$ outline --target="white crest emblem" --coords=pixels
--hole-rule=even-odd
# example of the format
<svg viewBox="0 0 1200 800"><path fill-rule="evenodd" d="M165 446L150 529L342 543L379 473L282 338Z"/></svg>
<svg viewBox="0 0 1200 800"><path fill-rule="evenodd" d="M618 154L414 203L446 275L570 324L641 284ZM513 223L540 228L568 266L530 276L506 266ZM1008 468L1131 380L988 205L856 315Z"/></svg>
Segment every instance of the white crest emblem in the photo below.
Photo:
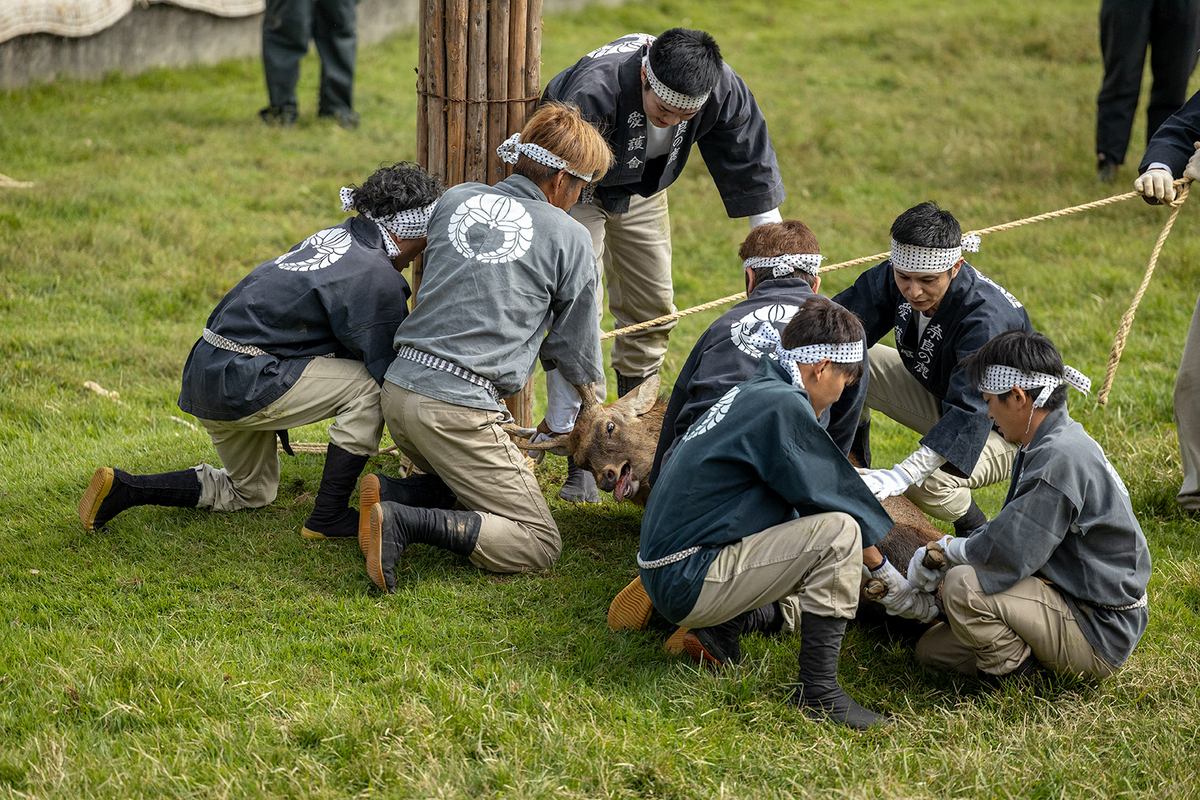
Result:
<svg viewBox="0 0 1200 800"><path fill-rule="evenodd" d="M348 230L336 227L319 231L310 236L297 248L274 259L276 266L289 271L305 272L323 269L333 264L346 254L351 247L352 237Z"/></svg>
<svg viewBox="0 0 1200 800"><path fill-rule="evenodd" d="M695 423L691 427L684 436L682 441L685 442L704 434L711 430L724 419L740 390L740 386L735 386L724 395Z"/></svg>
<svg viewBox="0 0 1200 800"><path fill-rule="evenodd" d="M612 54L630 53L640 50L641 46L650 44L657 38L648 34L639 33L628 35L594 50L586 55L590 58L598 58Z"/></svg>
<svg viewBox="0 0 1200 800"><path fill-rule="evenodd" d="M799 306L788 304L771 304L759 308L732 323L730 331L730 338L738 349L756 359L761 358L762 352L758 347L748 341L751 336L758 330L760 324L772 324L781 323L786 326L799 310Z"/></svg>
<svg viewBox="0 0 1200 800"><path fill-rule="evenodd" d="M483 263L507 263L524 255L531 245L533 228L532 220L525 207L514 199L494 194L481 194L472 196L463 201L453 213L448 227L451 243L460 254ZM470 231L478 225L484 226L487 230L472 237ZM486 246L491 249L477 251L471 240L473 238L480 247ZM497 234L503 238L496 243Z"/></svg>

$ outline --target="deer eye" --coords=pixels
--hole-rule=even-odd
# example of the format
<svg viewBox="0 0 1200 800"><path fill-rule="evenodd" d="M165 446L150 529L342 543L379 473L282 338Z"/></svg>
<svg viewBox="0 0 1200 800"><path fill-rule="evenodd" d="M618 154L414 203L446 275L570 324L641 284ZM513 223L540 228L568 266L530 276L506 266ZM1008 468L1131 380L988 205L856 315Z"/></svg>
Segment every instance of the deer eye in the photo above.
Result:
<svg viewBox="0 0 1200 800"><path fill-rule="evenodd" d="M612 422L608 422L606 430L607 430L607 434L611 436L615 429L615 424Z"/></svg>

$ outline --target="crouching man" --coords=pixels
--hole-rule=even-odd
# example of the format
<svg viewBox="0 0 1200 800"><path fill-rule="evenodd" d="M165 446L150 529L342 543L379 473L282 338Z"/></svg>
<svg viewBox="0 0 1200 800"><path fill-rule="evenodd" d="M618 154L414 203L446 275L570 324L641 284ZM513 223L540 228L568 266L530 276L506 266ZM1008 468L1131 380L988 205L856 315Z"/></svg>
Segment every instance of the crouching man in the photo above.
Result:
<svg viewBox="0 0 1200 800"><path fill-rule="evenodd" d="M339 225L316 232L284 254L259 265L225 296L210 316L184 366L179 408L196 416L209 433L224 468L207 465L162 474L134 475L107 466L97 469L78 507L85 530L101 528L122 510L141 505L209 508L224 511L266 506L275 500L279 482L276 436L287 446L287 429L333 418L323 473L314 509L300 532L308 539L355 537L358 531L358 512L347 505L364 465L377 450L383 427L379 387L394 356L391 337L407 313L408 284L400 272L425 248L427 220L444 187L415 164L401 163L379 169L361 186L341 189L342 210L359 212Z"/></svg>
<svg viewBox="0 0 1200 800"><path fill-rule="evenodd" d="M886 721L882 716L859 706L837 683L837 665L846 622L856 614L863 563L890 585L886 599L890 612L928 620L936 613L931 596L916 592L873 546L891 529L892 521L836 445L819 426L816 417L862 375L863 327L854 315L823 297L813 296L798 311L781 336L767 323L752 337L757 347L774 356L761 358L752 379L727 391L689 430L663 468L643 516L638 560L641 582L654 607L668 619L691 630L682 638L685 651L713 667L737 661L742 633L800 630L800 675L791 699L811 716L861 728Z"/></svg>
<svg viewBox="0 0 1200 800"><path fill-rule="evenodd" d="M586 229L567 214L588 182L601 178L612 161L611 151L597 130L573 106L544 104L522 130L498 148L502 158L514 164L514 174L492 187L475 183L458 184L445 194L432 215L419 302L395 333L396 358L388 370L382 392L384 417L395 443L415 464L445 487L443 491L422 490L376 475L364 479L359 503L368 519L364 546L369 576L379 588L394 592L396 563L406 548L415 543L430 544L466 557L479 568L506 573L549 568L560 556L561 538L538 484L523 455L500 427L509 416L501 400L518 392L532 375L537 357L572 384L585 385L602 379L602 360L595 317L595 258ZM439 502L451 494L468 510L449 510Z"/></svg>
<svg viewBox="0 0 1200 800"><path fill-rule="evenodd" d="M917 643L916 658L933 669L994 676L1027 674L1039 665L1055 672L1104 678L1124 664L1149 623L1146 590L1151 568L1149 552L1125 486L1097 443L1067 414L1065 384L1087 392L1089 380L1063 363L1051 340L1033 331L1013 330L988 341L964 366L966 377L980 391L1003 437L1019 446L1007 499L998 516L967 539L946 537L942 542L951 568L944 574L923 567L924 547L910 561L909 580L927 591L941 584L947 622L935 625Z"/></svg>

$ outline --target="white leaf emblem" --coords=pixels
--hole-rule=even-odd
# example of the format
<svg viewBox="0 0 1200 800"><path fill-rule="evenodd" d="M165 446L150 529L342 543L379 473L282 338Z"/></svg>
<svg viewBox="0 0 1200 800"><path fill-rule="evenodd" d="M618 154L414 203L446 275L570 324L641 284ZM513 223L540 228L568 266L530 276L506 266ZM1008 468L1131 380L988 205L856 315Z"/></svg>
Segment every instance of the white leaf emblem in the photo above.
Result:
<svg viewBox="0 0 1200 800"><path fill-rule="evenodd" d="M681 441L685 442L704 434L711 430L724 419L740 390L740 386L735 386L724 395L695 423L691 427Z"/></svg>
<svg viewBox="0 0 1200 800"><path fill-rule="evenodd" d="M638 50L644 45L649 45L657 38L649 34L639 33L628 35L594 50L586 55L590 58L598 58L612 54L630 53Z"/></svg>
<svg viewBox="0 0 1200 800"><path fill-rule="evenodd" d="M747 340L758 330L760 324L770 324L781 323L786 326L799 310L799 306L788 304L770 304L757 309L731 324L730 335L731 339L738 349L756 359L761 358L761 350Z"/></svg>
<svg viewBox="0 0 1200 800"><path fill-rule="evenodd" d="M309 237L299 246L290 252L282 255L275 259L275 264L282 269L299 272L323 269L333 264L346 254L351 247L352 237L348 231L342 228L329 228L315 233Z"/></svg>
<svg viewBox="0 0 1200 800"><path fill-rule="evenodd" d="M494 194L481 194L469 197L459 205L452 215L448 226L451 243L460 254L483 263L507 263L523 256L531 245L533 228L532 219L523 205L511 198ZM487 230L472 237L470 231L478 225L484 226ZM491 248L478 252L472 242L473 237L479 245Z"/></svg>

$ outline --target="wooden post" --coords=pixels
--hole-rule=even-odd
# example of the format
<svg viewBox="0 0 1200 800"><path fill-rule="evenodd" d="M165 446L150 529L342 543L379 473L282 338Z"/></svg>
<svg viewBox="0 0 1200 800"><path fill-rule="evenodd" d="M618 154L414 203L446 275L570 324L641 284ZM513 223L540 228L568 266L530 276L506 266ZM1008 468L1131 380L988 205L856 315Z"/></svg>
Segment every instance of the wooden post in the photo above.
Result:
<svg viewBox="0 0 1200 800"><path fill-rule="evenodd" d="M418 69L418 160L449 187L468 180L494 184L511 173L511 167L500 160L494 151L508 136L521 130L528 116L536 109L540 90L541 0L422 0ZM532 383L506 402L517 421L524 426L534 425ZM414 293L420 282L419 263L414 265Z"/></svg>

